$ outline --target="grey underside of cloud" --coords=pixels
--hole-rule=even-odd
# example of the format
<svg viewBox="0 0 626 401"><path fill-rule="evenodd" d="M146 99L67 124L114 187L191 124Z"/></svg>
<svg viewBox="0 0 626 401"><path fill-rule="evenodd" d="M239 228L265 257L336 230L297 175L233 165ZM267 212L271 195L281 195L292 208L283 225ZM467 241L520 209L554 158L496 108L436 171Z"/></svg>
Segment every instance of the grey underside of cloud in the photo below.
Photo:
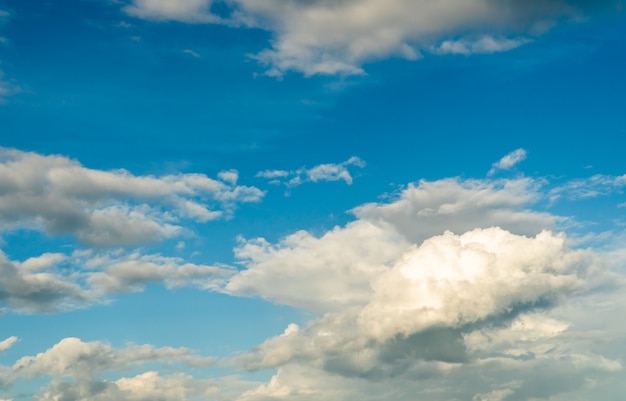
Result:
<svg viewBox="0 0 626 401"><path fill-rule="evenodd" d="M258 188L236 185L237 175L234 171L220 173L220 179L214 180L203 174L181 174L161 176L136 176L124 170L105 171L85 168L77 162L61 156L48 156L11 149L0 148L0 222L4 231L16 228L25 228L39 230L52 235L71 235L83 243L97 247L141 245L180 235L185 231L181 223L203 223L217 219L230 217L238 204L259 201L265 193Z"/></svg>
<svg viewBox="0 0 626 401"><path fill-rule="evenodd" d="M163 284L169 288L192 286L203 289L214 289L222 286L225 280L235 272L230 268L189 263L180 258L118 251L106 252L76 251L69 255L61 254L46 254L21 262L8 260L4 254L0 253L0 308L21 313L32 313L53 312L86 307L94 303L108 302L110 295L144 290L147 284L154 283Z"/></svg>
<svg viewBox="0 0 626 401"><path fill-rule="evenodd" d="M47 377L52 379L51 383L35 396L35 400L96 400L100 401L127 400L157 400L170 401L189 399L195 395L205 397L210 394L219 392L219 386L214 380L198 379L188 374L175 372L183 367L208 367L214 364L215 358L199 356L187 348L157 347L148 344L140 345L130 344L123 348L116 348L103 342L85 342L77 338L65 338L49 349L34 356L26 356L19 359L10 367L4 366L2 372L5 384L21 379ZM142 368L147 365L153 368L160 366L160 370L174 370L174 373L162 374L154 370L149 370L130 377L124 377L114 380L105 380L101 376L106 373Z"/></svg>
<svg viewBox="0 0 626 401"><path fill-rule="evenodd" d="M220 23L235 26L261 27L273 33L272 46L253 57L268 67L267 74L279 76L290 70L299 71L307 75L320 74L363 74L362 64L372 60L394 56L417 59L423 51L438 54L456 53L464 54L506 51L524 44L564 19L579 19L618 4L612 0L594 1L578 1L548 0L541 1L505 0L451 0L434 2L423 0L347 0L331 2L321 0L303 1L255 0L237 0L225 3L232 8L229 16L218 16L211 12L211 5L219 3L208 0L165 1L155 0L135 0L124 10L132 16L160 21L173 20L190 23Z"/></svg>

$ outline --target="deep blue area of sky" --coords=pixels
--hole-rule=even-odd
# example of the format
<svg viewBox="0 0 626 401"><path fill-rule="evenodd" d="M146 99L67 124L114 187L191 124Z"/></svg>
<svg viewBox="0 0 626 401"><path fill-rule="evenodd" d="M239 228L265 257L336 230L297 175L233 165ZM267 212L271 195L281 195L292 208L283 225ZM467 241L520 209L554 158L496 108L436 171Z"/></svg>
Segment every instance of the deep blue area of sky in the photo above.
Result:
<svg viewBox="0 0 626 401"><path fill-rule="evenodd" d="M495 159L516 147L525 147L529 153L528 167L544 173L561 174L574 165L611 169L606 163L620 150L613 142L624 133L625 42L609 38L626 37L625 15L610 15L585 22L562 25L528 45L504 54L476 56L430 56L415 62L400 60L379 61L365 66L368 76L347 78L327 77L307 78L293 72L280 81L262 76L263 67L247 57L268 46L269 35L261 30L228 28L224 26L145 22L124 16L117 6L105 2L68 0L63 2L8 2L13 16L1 30L11 43L1 50L3 71L25 90L1 109L2 145L46 153L67 154L89 167L106 168L125 167L136 173L155 172L183 166L190 170L218 171L226 166L239 169L244 177L265 168L288 168L346 159L355 153L370 163L369 175L380 174L379 182L389 181L390 170L398 182L460 174L479 175L489 168L472 161ZM196 51L201 59L181 52L185 49ZM119 27L120 20L133 26Z"/></svg>

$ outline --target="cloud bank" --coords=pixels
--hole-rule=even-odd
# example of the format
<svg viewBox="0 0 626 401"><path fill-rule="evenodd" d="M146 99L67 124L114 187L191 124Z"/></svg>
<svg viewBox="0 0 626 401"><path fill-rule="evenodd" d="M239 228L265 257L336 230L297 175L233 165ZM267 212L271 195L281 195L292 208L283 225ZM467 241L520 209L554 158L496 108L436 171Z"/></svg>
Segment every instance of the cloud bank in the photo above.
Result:
<svg viewBox="0 0 626 401"><path fill-rule="evenodd" d="M182 259L125 250L86 250L69 254L49 253L18 262L0 254L0 302L6 311L37 313L65 310L106 301L112 294L143 290L148 283L161 283L168 287L192 286L235 296L258 297L302 310L310 319L303 324L289 323L283 333L269 338L251 349L217 361L180 348L129 345L119 349L104 343L67 338L40 354L21 357L11 366L0 366L0 385L7 387L17 380L49 380L34 398L40 400L201 400L206 399L246 401L287 400L448 400L555 401L617 398L626 391L623 363L626 357L626 336L618 317L626 312L623 240L594 248L581 246L580 239L572 240L562 229L575 223L575 218L544 211L559 201L573 202L591 196L611 195L623 188L622 176L594 176L552 185L546 178L471 179L451 178L411 183L388 201L363 204L352 209L353 221L316 234L301 229L273 243L263 238L241 239L234 252L241 269L191 264ZM78 182L82 174L102 174L110 184L88 185L65 180L55 186L80 199L93 200L121 193L129 199L179 199L185 196L189 177L179 180L174 193L166 177L136 177L124 172L93 172L61 158L62 164L76 168ZM248 371L275 370L268 382L253 382L225 377L210 380L190 369L214 364ZM234 169L218 174L218 187L236 193L238 174ZM493 165L499 168L509 168L522 159L514 152ZM0 341L0 353L20 346L16 336ZM21 170L22 177L42 177L39 168ZM130 196L119 179L135 181ZM155 190L165 185L167 196ZM83 194L75 188L90 188ZM130 369L132 374L118 373Z"/></svg>

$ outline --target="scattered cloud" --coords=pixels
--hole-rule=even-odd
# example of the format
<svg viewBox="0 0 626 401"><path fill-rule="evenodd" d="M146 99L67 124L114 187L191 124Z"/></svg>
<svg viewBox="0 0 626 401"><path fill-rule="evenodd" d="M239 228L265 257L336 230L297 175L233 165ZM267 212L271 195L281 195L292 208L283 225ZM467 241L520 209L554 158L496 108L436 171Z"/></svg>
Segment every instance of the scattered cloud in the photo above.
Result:
<svg viewBox="0 0 626 401"><path fill-rule="evenodd" d="M434 49L434 53L441 54L460 54L464 55L479 54L487 54L507 51L516 48L529 42L530 40L526 38L496 38L489 36L483 36L475 40L471 40L467 38L456 40L447 40L440 43L436 49Z"/></svg>
<svg viewBox="0 0 626 401"><path fill-rule="evenodd" d="M361 168L365 167L365 162L359 158L354 156L343 162L337 164L333 163L321 164L308 169L304 167L296 170L266 170L258 172L256 176L262 178L269 179L271 184L281 184L290 187L295 187L307 182L334 181L338 181L342 180L349 185L353 183L353 178L348 167L352 166Z"/></svg>
<svg viewBox="0 0 626 401"><path fill-rule="evenodd" d="M330 2L322 0L302 1L262 0L237 0L230 2L206 0L165 1L160 0L135 0L123 9L131 16L159 21L171 20L189 23L219 23L233 26L260 27L273 33L271 46L252 57L268 67L267 75L279 76L288 71L298 71L306 75L325 74L363 74L362 65L368 61L395 56L412 60L420 58L422 51L431 51L436 54L447 53L491 53L513 49L529 41L528 36L537 36L562 19L575 20L603 8L617 4L617 0L605 0L593 3L582 0L569 1L551 0L546 1L456 0L434 2L423 0L418 1L400 0L349 0ZM230 9L229 16L219 16L211 11L213 4L226 4Z"/></svg>
<svg viewBox="0 0 626 401"><path fill-rule="evenodd" d="M18 340L18 338L14 336L12 336L4 340L0 341L0 353L4 352L13 346Z"/></svg>
<svg viewBox="0 0 626 401"><path fill-rule="evenodd" d="M136 176L125 170L106 171L86 168L79 163L63 156L44 155L12 149L0 148L0 221L4 226L4 230L21 227L43 231L48 234L72 235L85 244L102 247L121 245L138 245L177 236L183 232L183 227L178 223L185 220L202 223L221 218L229 218L240 203L259 202L265 193L256 187L236 185L237 173L232 170L220 173L218 181L203 174L182 174L159 176Z"/></svg>
<svg viewBox="0 0 626 401"><path fill-rule="evenodd" d="M17 262L0 253L0 305L5 312L34 313L61 311L106 302L114 294L142 291L151 282L171 288L190 286L237 296L254 296L299 309L314 317L302 326L290 323L282 334L269 338L251 350L221 360L219 364L252 371L276 368L276 374L266 383L240 383L227 391L221 379L209 380L173 371L171 366L211 366L215 359L197 356L188 349L144 345L116 348L104 343L67 338L43 353L18 359L13 366L0 366L0 385L9 386L16 380L47 378L51 381L37 394L38 400L72 399L115 400L199 400L207 397L244 401L268 400L410 400L418 397L435 400L562 400L575 391L586 392L589 378L618 381L626 354L613 352L616 346L626 345L622 329L594 317L626 312L626 297L620 295L626 287L621 250L585 249L558 230L569 218L537 210L557 198L576 199L610 194L624 188L624 176L598 176L552 185L545 179L467 179L453 178L409 184L391 200L360 205L351 210L355 220L317 235L301 230L272 243L263 238L240 239L234 255L243 269L187 263L184 259L121 249L93 249L44 254ZM92 170L62 156L49 156L4 149L0 172L0 216L5 225L36 227L50 233L62 232L53 222L86 243L107 244L101 237L85 241L81 221L71 214L86 215L94 233L132 232L125 224L145 233L144 223L169 224L176 230L178 220L206 221L207 201L224 214L240 203L258 201L264 193L253 187L239 186L237 170L222 170L214 180L200 174L136 176L126 171ZM266 170L257 175L291 187L302 182L335 181L352 182L350 166L363 167L361 159L354 157L344 162L294 170ZM522 148L494 163L493 169L508 169L525 158ZM0 342L1 353L19 341L14 336ZM114 378L110 373L133 369L132 375ZM619 385L608 383L614 394L621 394Z"/></svg>
<svg viewBox="0 0 626 401"><path fill-rule="evenodd" d="M527 155L526 151L524 149L520 148L508 154L502 158L497 162L493 163L492 167L488 174L490 176L501 170L508 170L526 159Z"/></svg>

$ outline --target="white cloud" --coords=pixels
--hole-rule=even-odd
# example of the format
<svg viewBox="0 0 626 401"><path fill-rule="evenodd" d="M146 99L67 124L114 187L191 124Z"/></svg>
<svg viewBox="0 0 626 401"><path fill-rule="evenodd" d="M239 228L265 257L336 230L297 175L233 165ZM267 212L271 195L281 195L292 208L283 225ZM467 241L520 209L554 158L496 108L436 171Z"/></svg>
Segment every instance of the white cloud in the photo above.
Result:
<svg viewBox="0 0 626 401"><path fill-rule="evenodd" d="M549 232L543 232L532 238L515 235L498 228L472 230L459 236L448 232L441 236L430 238L421 245L406 252L396 264L373 282L373 294L369 302L359 314L359 322L366 333L380 341L389 339L399 334L405 336L434 327L456 327L479 322L506 312L522 305L533 305L545 300L558 299L562 296L585 287L584 279L589 269L593 269L596 263L588 252L564 250L565 236L556 236Z"/></svg>
<svg viewBox="0 0 626 401"><path fill-rule="evenodd" d="M258 172L256 176L261 178L270 179L272 184L282 184L291 187L295 187L307 182L334 181L343 181L349 185L353 183L353 178L348 167L352 166L361 168L365 167L365 162L359 158L354 156L341 163L330 163L317 165L311 168L307 168L303 167L299 169L290 171L282 170L266 170Z"/></svg>
<svg viewBox="0 0 626 401"><path fill-rule="evenodd" d="M330 2L323 0L236 0L224 3L231 7L231 15L223 18L211 13L212 0L135 0L124 10L133 16L156 20L171 20L194 23L222 23L234 26L260 27L273 33L271 46L253 57L269 67L267 74L279 76L290 70L299 71L306 75L323 74L363 74L362 65L368 61L395 56L413 60L419 58L422 51L433 51L437 53L490 53L509 50L527 42L524 36L541 34L550 26L562 19L573 19L618 2L611 0L604 0L592 3L582 0L565 2L558 0L531 1L473 0L447 0L443 1L411 0L346 0Z"/></svg>
<svg viewBox="0 0 626 401"><path fill-rule="evenodd" d="M247 267L231 279L226 287L227 292L238 295L259 295L275 302L321 312L343 308L366 301L369 296L371 279L379 274L385 266L396 258L408 245L407 241L391 229L379 226L366 221L357 221L343 228L337 227L318 238L305 231L300 231L285 238L277 244L271 244L263 239L245 241L235 250L236 256Z"/></svg>
<svg viewBox="0 0 626 401"><path fill-rule="evenodd" d="M526 159L527 155L526 151L524 149L520 148L506 155L501 159L497 162L493 164L491 169L488 173L488 175L492 175L498 171L503 170L508 170L519 163Z"/></svg>
<svg viewBox="0 0 626 401"><path fill-rule="evenodd" d="M220 180L214 180L203 174L182 174L159 176L136 176L124 170L105 171L85 168L77 162L62 156L48 156L0 147L0 220L6 229L13 227L24 227L41 230L50 234L72 234L81 242L96 246L135 245L157 241L179 235L184 230L177 223L185 218L201 223L220 218L229 218L239 203L259 202L265 193L254 187L236 185L237 173L233 169L219 174Z"/></svg>
<svg viewBox="0 0 626 401"><path fill-rule="evenodd" d="M283 170L265 170L260 172L259 172L255 175L258 177L270 179L286 177L290 175L290 172Z"/></svg>
<svg viewBox="0 0 626 401"><path fill-rule="evenodd" d="M461 54L466 55L475 54L504 52L513 49L529 42L529 39L523 38L496 38L489 36L483 36L474 40L467 38L456 40L447 40L440 43L434 52L438 54Z"/></svg>
<svg viewBox="0 0 626 401"><path fill-rule="evenodd" d="M573 248L565 234L549 232L562 218L530 209L551 195L543 180L522 179L476 180L448 179L409 185L392 201L362 205L354 209L355 221L317 236L302 230L271 244L262 238L243 240L234 252L245 268L240 271L188 264L180 259L116 251L75 253L71 255L47 254L21 262L7 262L9 274L0 274L0 288L7 290L3 278L19 275L27 283L33 275L45 274L98 300L109 293L141 290L145 283L162 282L169 286L194 285L238 295L256 296L309 311L315 318L300 327L291 323L282 334L268 339L251 350L220 362L251 370L278 369L268 383L245 384L225 393L223 380L197 379L187 373L171 373L172 365L210 365L214 360L197 356L187 349L132 345L119 349L103 343L66 339L42 354L21 358L10 368L0 367L0 381L51 376L53 381L36 396L38 400L152 400L160 396L164 401L209 399L246 401L285 400L318 401L429 400L526 400L611 399L623 394L626 336L617 317L626 312L622 255L617 251L607 255L598 250ZM132 376L112 378L114 372L133 367ZM603 255L610 259L615 271L604 271ZM7 298L24 296L15 291ZM148 371L137 370L150 363Z"/></svg>
<svg viewBox="0 0 626 401"><path fill-rule="evenodd" d="M358 219L344 227L336 227L318 238L303 230L289 235L276 244L271 244L261 238L243 241L234 253L247 269L234 276L225 288L233 294L248 295L256 294L274 301L323 313L362 303L370 297L372 280L399 259L413 245L419 245L425 240L449 230L455 233L463 233L478 227L486 228L498 226L518 234L534 236L543 230L551 228L563 218L526 209L534 202L539 201L538 184L529 179L505 180L470 180L446 179L432 182L422 181L417 185L410 184L393 202L380 204L374 203L359 206L352 211Z"/></svg>
<svg viewBox="0 0 626 401"><path fill-rule="evenodd" d="M4 340L0 341L0 353L4 352L12 347L18 340L18 338L14 336L12 336Z"/></svg>

